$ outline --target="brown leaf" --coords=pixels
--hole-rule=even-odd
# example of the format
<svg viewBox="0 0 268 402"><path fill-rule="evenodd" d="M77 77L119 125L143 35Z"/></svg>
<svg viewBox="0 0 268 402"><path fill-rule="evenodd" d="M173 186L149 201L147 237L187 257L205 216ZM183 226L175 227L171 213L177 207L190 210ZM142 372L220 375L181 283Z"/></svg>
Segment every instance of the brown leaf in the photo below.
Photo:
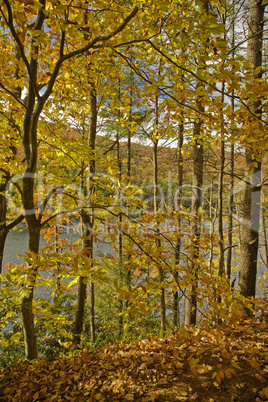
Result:
<svg viewBox="0 0 268 402"><path fill-rule="evenodd" d="M268 400L268 387L265 387L262 391L261 390L259 394L260 396L260 397L264 399L264 398Z"/></svg>
<svg viewBox="0 0 268 402"><path fill-rule="evenodd" d="M127 401L134 401L134 394L129 394L131 393L127 394L124 396L124 400Z"/></svg>

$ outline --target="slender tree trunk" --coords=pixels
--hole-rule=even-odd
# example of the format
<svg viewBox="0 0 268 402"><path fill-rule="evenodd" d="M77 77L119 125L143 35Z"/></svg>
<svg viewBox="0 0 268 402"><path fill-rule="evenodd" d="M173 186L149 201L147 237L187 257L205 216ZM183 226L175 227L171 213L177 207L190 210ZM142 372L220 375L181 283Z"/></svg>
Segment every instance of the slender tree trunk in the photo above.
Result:
<svg viewBox="0 0 268 402"><path fill-rule="evenodd" d="M185 309L185 325L196 325L197 319L197 301L196 292L198 284L198 273L199 265L198 261L199 257L201 222L200 208L202 207L203 183L203 146L201 133L202 121L199 117L194 124L193 136L195 139L195 143L193 147L193 161L192 200L192 206L191 208L193 216L192 229L192 236L193 240L192 251L189 265L190 285L186 292ZM200 112L204 111L201 101L197 100L197 105Z"/></svg>
<svg viewBox="0 0 268 402"><path fill-rule="evenodd" d="M119 234L118 239L118 259L119 275L120 287L123 287L124 283L123 262L123 236L121 231L122 219L122 214L120 213L118 217ZM116 143L117 141L117 157L118 175L118 179L119 185L121 185L122 179L122 163L120 151L120 145L119 132L117 132ZM123 300L120 300L119 311L119 318L118 335L119 339L122 339L123 334L124 330L124 321L123 316L124 308L124 304ZM120 187L119 194L119 202L121 205L121 189ZM119 89L119 99L120 97L120 87Z"/></svg>
<svg viewBox="0 0 268 402"><path fill-rule="evenodd" d="M165 298L164 275L163 267L159 264L157 268L158 272L160 287L160 308L161 318L160 329L162 337L166 333L166 313ZM153 159L154 181L154 211L155 215L158 211L159 205L159 200L158 177L158 139L154 137L153 142ZM155 132L158 136L159 114L159 103L158 105L159 100L158 95L155 95ZM156 234L156 247L159 249L161 246L160 234L159 223L157 223Z"/></svg>
<svg viewBox="0 0 268 402"><path fill-rule="evenodd" d="M224 261L224 241L223 218L223 179L224 175L225 153L225 143L223 139L223 132L222 137L220 145L220 169L219 176L218 199L218 222L219 240L218 245L219 243L219 256L218 275L218 279L221 280L225 272ZM221 294L216 295L218 299L218 303L221 303L222 299ZM219 322L221 319L219 316Z"/></svg>
<svg viewBox="0 0 268 402"><path fill-rule="evenodd" d="M26 165L23 178L22 195L22 199L29 236L29 241L28 250L34 257L38 254L39 250L41 223L40 223L42 216L38 215L38 212L35 207L34 196L36 169L38 155L37 132L39 118L47 98L49 95L47 92L47 97L36 99L37 80L39 45L32 36L31 49L31 57L29 66L31 73L28 84L28 92L23 125L23 136L22 141L24 150ZM28 267L28 271L25 282L25 290L21 305L25 348L26 357L31 360L38 358L37 340L34 323L33 303L32 304L38 266L34 264ZM39 10L34 26L34 30L38 31L42 29L45 18L45 0L39 0L42 6Z"/></svg>
<svg viewBox="0 0 268 402"><path fill-rule="evenodd" d="M182 150L184 135L183 137L184 128L183 119L179 126L178 134L177 157L177 181L178 191L177 195L180 202L182 195L183 170L183 157ZM175 284L177 284L179 279L179 275L178 271L180 262L181 240L181 218L179 214L177 221L177 234L178 232L175 248L175 267L174 276ZM173 328L178 327L179 323L179 294L177 289L173 294L172 311L173 324ZM178 205L178 212L180 212L180 205Z"/></svg>
<svg viewBox="0 0 268 402"><path fill-rule="evenodd" d="M73 332L73 341L75 345L79 345L81 342L81 336L83 328L84 320L84 316L85 304L87 293L87 278L82 276L80 276L78 282L78 288L77 305L76 309L74 325ZM84 249L85 245L83 245Z"/></svg>
<svg viewBox="0 0 268 402"><path fill-rule="evenodd" d="M213 188L213 182L212 180L211 185L210 194L209 215L211 223L210 224L210 238L209 257L209 269L212 270L212 265L214 254L214 242L215 224L217 216L217 209L216 207L213 215L213 195L214 197Z"/></svg>
<svg viewBox="0 0 268 402"><path fill-rule="evenodd" d="M218 275L220 279L224 274L225 270L224 263L225 265L224 256L224 241L223 218L223 181L224 177L225 157L225 143L224 139L225 135L224 125L225 127L224 117L222 111L222 106L220 115L221 121L220 136L221 134L220 151L220 161L219 184L218 196L219 204L219 215L218 219L219 241L219 258ZM225 98L225 81L223 81L222 83L221 100L223 106ZM225 13L221 14L221 19L225 29L226 26L226 8ZM223 38L226 41L226 35L224 31ZM221 296L219 295L218 301L221 302Z"/></svg>
<svg viewBox="0 0 268 402"><path fill-rule="evenodd" d="M32 360L38 358L38 354L36 333L34 324L33 301L33 296L36 280L38 266L33 265L28 267L28 271L25 282L24 287L24 295L22 299L21 309L22 313L23 323L23 328L25 348L25 352L27 359ZM40 236L41 226L35 218L35 215L33 220L26 216L26 221L28 226L29 238L29 251L33 253L33 255L37 255L39 250ZM29 221L33 221L30 224Z"/></svg>
<svg viewBox="0 0 268 402"><path fill-rule="evenodd" d="M256 286L257 266L259 239L260 201L261 203L261 162L257 162L258 167L254 169L254 173L246 177L246 187L244 197L243 223L241 237L241 244L240 248L241 260L239 271L238 291L244 296L248 297L252 296L255 297ZM253 154L249 151L246 155L246 167L249 171L253 158Z"/></svg>
<svg viewBox="0 0 268 402"><path fill-rule="evenodd" d="M22 198L29 235L29 242L28 249L33 255L37 255L39 251L40 235L41 230L40 217L36 217L34 199L34 190L37 155L37 124L39 116L31 111L34 105L35 96L34 91L30 84L30 89L28 101L28 113L26 113L24 124L24 134L23 141L26 158L26 167L23 179ZM34 325L34 318L32 302L38 266L32 265L34 266L29 266L25 284L25 291L21 306L23 319L23 329L24 333L26 357L31 360L38 358L36 335Z"/></svg>
<svg viewBox="0 0 268 402"><path fill-rule="evenodd" d="M266 223L264 211L263 206L262 208L262 219L263 231L264 243L265 261L266 268L268 271L268 241L266 229Z"/></svg>
<svg viewBox="0 0 268 402"><path fill-rule="evenodd" d="M82 188L84 199L87 205L81 210L82 237L83 239L83 248L82 252L86 257L93 258L93 237L94 215L94 208L88 204L88 201L94 192L94 185L92 177L95 172L95 148L97 124L97 97L94 85L92 83L92 89L90 92L90 105L91 109L90 116L90 130L88 138L88 144L92 153L89 164L90 178L82 178ZM87 278L82 276L79 277L77 306L73 330L73 341L75 345L81 344L81 338L84 322L85 303L87 296ZM95 343L95 292L94 281L91 277L90 284L90 321L91 341Z"/></svg>
<svg viewBox="0 0 268 402"><path fill-rule="evenodd" d="M132 150L132 146L131 131L129 128L128 132L127 145L127 172L128 180L130 183L131 177L131 170ZM132 69L130 73L131 74L131 78L130 99L130 105L129 118L131 122L132 116L132 105L133 93L134 77ZM131 264L127 264L127 275L126 284L130 291L131 288L131 281L132 275L131 268ZM127 257L128 262L130 258L130 254L128 252ZM129 237L128 241L130 246L131 241ZM128 300L125 305L128 306Z"/></svg>
<svg viewBox="0 0 268 402"><path fill-rule="evenodd" d="M200 248L201 218L200 209L202 208L203 190L203 161L204 157L203 142L201 130L203 125L202 116L204 109L202 102L202 98L197 98L196 102L198 111L200 113L197 117L194 123L193 134L194 141L193 152L193 169L192 192L192 204L191 208L193 216L192 229L192 236L193 240L192 251L189 264L190 283L189 287L186 291L185 308L185 325L196 325L197 321L197 299L196 292L198 285L198 276ZM209 1L205 1L201 7L207 14L209 10ZM199 80L196 84L198 89L202 84Z"/></svg>
<svg viewBox="0 0 268 402"><path fill-rule="evenodd" d="M257 159L253 151L249 142L247 146L245 158L246 160L246 186L244 196L243 224L242 229L240 254L241 252L241 260L239 271L239 278L238 289L241 294L247 297L251 296L255 297L256 285L257 263L259 240L259 226L260 214L261 192L261 161ZM262 4L262 0L250 0L248 24L249 28L247 51L247 58L251 65L253 65L254 70L262 65L262 52L263 30L264 10L265 6ZM261 101L257 101L253 103L253 111L257 117L255 118L261 118ZM255 76L254 80L262 78L261 72ZM254 166L252 170L252 162L254 162Z"/></svg>
<svg viewBox="0 0 268 402"><path fill-rule="evenodd" d="M233 217L234 197L233 193L234 183L234 145L232 141L231 145L230 160L230 190L228 202L228 206L229 210L228 215L228 245L226 261L226 274L229 284L231 284L231 274L232 258L233 236ZM235 57L235 21L233 16L232 24L232 47L233 51L232 54L233 60ZM234 91L233 89L232 94L231 102L233 113L235 109L235 104ZM235 14L235 5L234 0L232 2L232 11L234 17ZM234 125L232 120L232 130Z"/></svg>
<svg viewBox="0 0 268 402"><path fill-rule="evenodd" d="M55 222L54 232L55 242L55 251L58 255L60 253L59 240L59 228L57 222ZM60 277L60 268L61 264L60 260L57 260L56 273L55 271L56 286L56 290L59 291L61 286Z"/></svg>
<svg viewBox="0 0 268 402"><path fill-rule="evenodd" d="M8 232L6 225L6 221L7 207L5 192L6 192L6 188L9 177L6 172L3 172L1 177L0 178L1 181L0 186L0 274L2 271L3 258L5 243Z"/></svg>
<svg viewBox="0 0 268 402"><path fill-rule="evenodd" d="M4 227L5 228L0 228L0 275L2 272L3 259L5 243L7 235L8 234L6 228Z"/></svg>
<svg viewBox="0 0 268 402"><path fill-rule="evenodd" d="M225 157L225 153L224 130L224 121L221 122L221 131L220 154L220 167L219 178L218 201L219 202L218 209L218 219L219 241L219 258L218 277L222 277L225 271L224 266L224 242L223 219L223 183L224 173ZM222 102L224 102L224 90L225 86L223 81L222 88ZM221 119L223 120L223 115Z"/></svg>
<svg viewBox="0 0 268 402"><path fill-rule="evenodd" d="M231 272L232 258L233 236L233 215L234 197L233 193L234 183L234 146L235 145L231 144L230 165L230 188L231 188L229 196L229 200L228 225L228 245L226 261L226 274L228 282L230 283L231 279Z"/></svg>

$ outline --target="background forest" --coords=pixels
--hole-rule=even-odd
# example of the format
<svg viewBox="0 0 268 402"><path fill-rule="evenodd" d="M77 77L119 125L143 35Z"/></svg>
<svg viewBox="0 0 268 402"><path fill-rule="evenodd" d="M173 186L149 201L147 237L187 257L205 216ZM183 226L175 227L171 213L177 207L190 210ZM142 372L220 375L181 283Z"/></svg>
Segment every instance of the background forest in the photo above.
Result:
<svg viewBox="0 0 268 402"><path fill-rule="evenodd" d="M0 117L1 153L0 212L1 304L0 362L5 365L24 355L30 360L42 357L49 360L79 348L101 346L119 340L143 338L150 334L162 335L183 326L211 327L219 322L238 323L246 316L264 317L267 313L267 276L268 258L267 219L267 90L267 23L265 11L266 0L185 0L181 1L165 0L94 1L78 0L1 0L0 5ZM5 241L14 230L24 232L27 227L28 252L22 251L24 262L3 264Z"/></svg>

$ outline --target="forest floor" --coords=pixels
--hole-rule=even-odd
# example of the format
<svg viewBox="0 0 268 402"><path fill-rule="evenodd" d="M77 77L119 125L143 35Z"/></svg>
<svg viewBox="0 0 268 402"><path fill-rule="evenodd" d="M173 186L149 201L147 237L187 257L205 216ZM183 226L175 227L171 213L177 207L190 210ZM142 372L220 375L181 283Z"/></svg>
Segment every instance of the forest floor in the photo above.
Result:
<svg viewBox="0 0 268 402"><path fill-rule="evenodd" d="M187 401L224 402L234 401L239 402L268 401L268 324L255 320L231 327L222 325L204 330L183 329L162 339L150 336L145 340L138 340L134 342L119 342L110 346L89 351L83 351L72 356L60 358L52 362L41 360L36 362L18 361L12 366L2 369L0 373L0 401L88 401L138 401L145 402L158 401L162 402Z"/></svg>

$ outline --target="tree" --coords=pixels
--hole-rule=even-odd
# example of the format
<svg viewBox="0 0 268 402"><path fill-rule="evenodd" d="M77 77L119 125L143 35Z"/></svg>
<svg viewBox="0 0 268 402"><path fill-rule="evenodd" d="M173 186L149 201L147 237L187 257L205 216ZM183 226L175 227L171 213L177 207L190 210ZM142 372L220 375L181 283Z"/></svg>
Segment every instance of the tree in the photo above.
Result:
<svg viewBox="0 0 268 402"><path fill-rule="evenodd" d="M242 227L241 252L241 261L239 271L239 278L238 289L242 295L248 297L255 296L258 251L259 243L259 226L260 214L261 192L261 156L259 153L258 146L250 138L250 133L248 133L248 140L246 144L245 158L246 162L246 173L243 216L244 223ZM253 85L260 81L262 76L261 70L262 64L263 25L265 4L260 0L251 0L249 6L248 27L247 58L249 63L253 70ZM257 130L261 131L261 122L262 106L261 99L252 100L252 125L257 125Z"/></svg>
<svg viewBox="0 0 268 402"><path fill-rule="evenodd" d="M94 215L94 209L91 204L93 204L92 199L94 192L95 157L95 147L97 127L97 99L96 86L91 82L90 97L90 125L88 139L88 143L90 155L88 170L91 176L87 177L83 172L82 177L81 193L85 202L84 208L81 209L82 243L82 255L91 262L93 258L93 237ZM80 344L84 320L85 301L87 296L87 277L83 275L80 275L78 285L78 297L76 313L73 331L75 345ZM94 280L91 280L90 285L90 319L91 339L94 344L95 341L95 299Z"/></svg>
<svg viewBox="0 0 268 402"><path fill-rule="evenodd" d="M138 12L138 8L134 7L120 25L103 35L96 33L92 39L90 34L85 41L83 31L88 32L94 22L94 17L88 21L88 26L84 26L84 21L78 18L76 8L68 3L59 5L49 1L42 0L38 3L31 1L26 1L22 3L15 1L4 0L0 8L2 29L9 32L14 48L14 54L18 46L22 68L21 74L25 77L22 87L26 88L27 95L24 103L14 94L13 98L19 103L23 111L23 118L22 141L25 157L25 167L22 190L22 199L29 236L29 250L33 256L38 255L39 247L42 215L37 211L34 200L35 179L38 157L38 125L42 111L52 93L56 81L62 69L63 64L79 55L89 51L99 44L104 43L122 31ZM37 343L34 325L33 304L33 294L38 265L33 263L28 269L25 285L25 292L22 303L23 326L25 341L25 351L28 359L37 359ZM91 12L87 1L82 2L84 12ZM12 93L12 89L4 87L6 94ZM72 45L73 50L69 49L69 40ZM50 52L53 43L54 52ZM56 16L61 15L61 19ZM22 39L26 36L27 40Z"/></svg>
<svg viewBox="0 0 268 402"><path fill-rule="evenodd" d="M202 189L203 185L203 143L201 132L202 125L203 123L200 117L197 117L194 123L193 136L194 140L193 153L193 170L192 193L192 205L191 210L193 215L192 230L192 236L193 242L189 265L190 267L190 283L188 291L186 295L185 304L185 325L196 325L197 315L197 294L199 258L199 247L201 232L201 214L203 193ZM200 99L197 100L197 105L200 112L204 112L204 107L202 104Z"/></svg>

